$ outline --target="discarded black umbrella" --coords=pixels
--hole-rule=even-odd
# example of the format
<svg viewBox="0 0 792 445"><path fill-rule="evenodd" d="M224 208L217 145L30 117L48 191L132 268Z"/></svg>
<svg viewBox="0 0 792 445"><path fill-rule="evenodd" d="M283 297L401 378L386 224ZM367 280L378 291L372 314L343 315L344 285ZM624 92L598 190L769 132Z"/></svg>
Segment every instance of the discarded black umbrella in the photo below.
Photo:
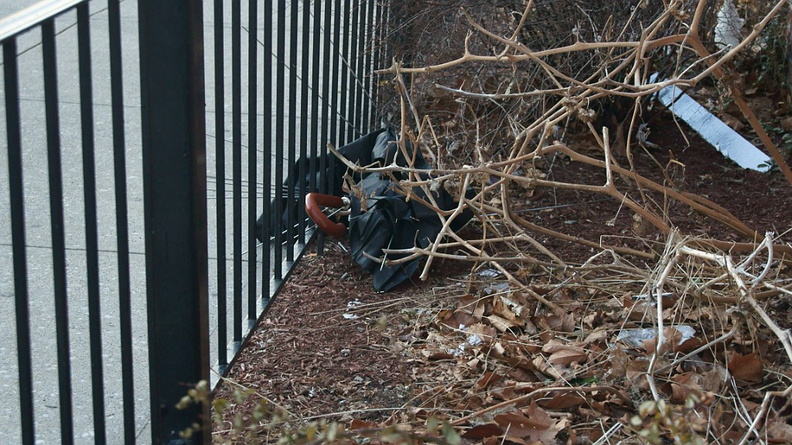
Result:
<svg viewBox="0 0 792 445"><path fill-rule="evenodd" d="M408 175L398 172L376 172L361 174L357 172L348 172L345 165L337 161L335 166L327 167L333 170L332 194L310 193L306 195L306 212L322 231L338 239L348 232L353 260L373 275L373 284L377 291L388 291L411 277L418 268L421 258L417 257L395 265L393 261L405 258L407 254L385 254L384 250L410 249L416 247L426 248L435 239L442 229L442 223L435 209L425 204L431 201L422 188L405 189L398 183ZM419 179L429 179L429 166L418 151L407 145L407 160L398 145L396 135L391 130L380 130L364 136L337 151L349 161L360 166L382 167L394 164L404 167L410 166L428 173L418 173ZM458 205L449 193L441 187L431 192L439 210L447 211L452 210ZM332 221L321 211L321 207L339 208L347 207L348 220L344 222ZM457 230L471 218L471 212L465 212L453 221L452 229ZM341 197L345 172L348 181L354 184L347 196ZM258 223L264 224L263 214Z"/></svg>
<svg viewBox="0 0 792 445"><path fill-rule="evenodd" d="M256 223L256 236L259 241L264 242L263 236L265 223L269 225L269 233L273 235L275 230L286 228L290 211L292 216L296 216L301 203L296 200L290 203L286 199L289 183L294 180L295 191L294 196L301 196L301 187L310 184L314 184L315 188L307 192L316 192L325 188L318 185L330 177L327 191L328 195L339 197L343 194L343 182L347 167L340 162L336 161L334 156L326 151L313 161L313 165L326 165L324 171L316 171L314 181L310 181L310 172L300 181L300 159L293 163L290 167L280 193L280 197L282 213L278 215L273 212L269 216L265 213L261 214ZM352 162L363 166L372 164L372 148L376 145L377 137L387 131L382 129L366 135L342 147L338 150L344 157ZM359 182L363 177L360 173L351 172L352 182ZM276 209L274 198L269 209ZM312 160L308 160L309 165Z"/></svg>

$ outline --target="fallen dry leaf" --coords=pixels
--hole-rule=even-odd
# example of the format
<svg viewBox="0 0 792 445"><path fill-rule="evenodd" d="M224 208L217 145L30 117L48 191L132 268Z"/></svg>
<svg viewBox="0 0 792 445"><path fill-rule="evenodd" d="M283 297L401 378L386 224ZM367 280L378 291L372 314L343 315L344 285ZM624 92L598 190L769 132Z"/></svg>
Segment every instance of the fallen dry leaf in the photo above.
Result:
<svg viewBox="0 0 792 445"><path fill-rule="evenodd" d="M602 342L607 340L609 336L609 331L604 328L598 328L592 332L584 339L583 343L588 345L594 343Z"/></svg>
<svg viewBox="0 0 792 445"><path fill-rule="evenodd" d="M497 316L506 320L516 326L520 326L524 323L524 319L511 309L512 306L516 306L515 302L509 305L510 300L506 300L501 297L494 298L492 312L493 316Z"/></svg>
<svg viewBox="0 0 792 445"><path fill-rule="evenodd" d="M504 431L501 427L496 424L492 423L488 423L486 424L478 425L474 427L467 430L462 436L463 438L473 440L479 440L484 439L490 437L503 435Z"/></svg>
<svg viewBox="0 0 792 445"><path fill-rule="evenodd" d="M506 437L510 439L524 439L534 442L549 444L554 443L555 437L560 430L558 427L560 422L556 422L547 414L548 413L533 402L529 407L521 411L517 410L508 413L495 416L494 420L505 432Z"/></svg>
<svg viewBox="0 0 792 445"><path fill-rule="evenodd" d="M353 419L350 423L349 429L354 431L355 430L364 430L377 428L378 425L374 423L365 421L358 419Z"/></svg>
<svg viewBox="0 0 792 445"><path fill-rule="evenodd" d="M485 325L481 323L476 323L466 329L467 335L476 335L481 339L484 344L489 344L493 343L496 339L498 334L496 330L489 326Z"/></svg>
<svg viewBox="0 0 792 445"><path fill-rule="evenodd" d="M476 383L476 388L480 390L489 387L494 384L502 380L503 376L499 374L492 372L485 372L482 376Z"/></svg>
<svg viewBox="0 0 792 445"><path fill-rule="evenodd" d="M556 365L568 366L573 363L577 363L579 364L585 362L587 358L586 352L582 348L568 347L569 348L555 352L548 357L548 360L551 364Z"/></svg>
<svg viewBox="0 0 792 445"><path fill-rule="evenodd" d="M783 130L788 132L792 131L792 116L788 117L787 117L782 120L781 119L780 125Z"/></svg>
<svg viewBox="0 0 792 445"><path fill-rule="evenodd" d="M552 340L543 346L542 351L550 354L548 361L552 364L557 366L558 365L567 366L574 362L581 363L585 361L587 357L586 351L582 348L565 344L557 340Z"/></svg>
<svg viewBox="0 0 792 445"><path fill-rule="evenodd" d="M726 124L734 130L739 131L743 129L745 125L740 119L730 114L724 112L721 114L721 118L725 124Z"/></svg>
<svg viewBox="0 0 792 445"><path fill-rule="evenodd" d="M498 331L505 332L515 328L517 325L513 322L505 318L493 314L489 316L485 317Z"/></svg>
<svg viewBox="0 0 792 445"><path fill-rule="evenodd" d="M531 362L537 371L541 372L542 374L555 380L563 379L564 375L561 373L562 369L550 365L545 358L541 356L536 356Z"/></svg>
<svg viewBox="0 0 792 445"><path fill-rule="evenodd" d="M539 402L542 407L551 410L564 410L584 404L587 400L577 392L571 391L569 392L563 392L554 394L550 399L544 399Z"/></svg>
<svg viewBox="0 0 792 445"><path fill-rule="evenodd" d="M792 426L787 423L776 420L770 421L767 428L770 439L776 443L783 443L787 444L792 443Z"/></svg>
<svg viewBox="0 0 792 445"><path fill-rule="evenodd" d="M757 383L762 380L763 372L763 366L761 360L756 354L742 355L735 353L729 358L728 369L732 376L739 381L749 383Z"/></svg>
<svg viewBox="0 0 792 445"><path fill-rule="evenodd" d="M573 332L575 327L576 321L574 315L569 313L565 313L560 315L550 315L539 318L538 325L546 330L562 332Z"/></svg>
<svg viewBox="0 0 792 445"><path fill-rule="evenodd" d="M685 373L672 376L671 381L669 384L671 395L669 399L672 403L680 404L684 403L691 394L696 394L700 393L702 389L700 383L703 378L702 374L694 373Z"/></svg>
<svg viewBox="0 0 792 445"><path fill-rule="evenodd" d="M456 311L449 314L439 314L439 319L442 315L440 326L452 330L459 330L477 323L476 319L467 313L460 311Z"/></svg>
<svg viewBox="0 0 792 445"><path fill-rule="evenodd" d="M719 394L724 385L727 381L729 377L727 370L722 366L717 364L708 371L702 374L702 380L701 385L703 390L712 393Z"/></svg>
<svg viewBox="0 0 792 445"><path fill-rule="evenodd" d="M628 366L630 360L624 349L617 347L612 347L608 353L610 366L605 375L607 380L611 381L615 380L616 381L624 379L627 374Z"/></svg>

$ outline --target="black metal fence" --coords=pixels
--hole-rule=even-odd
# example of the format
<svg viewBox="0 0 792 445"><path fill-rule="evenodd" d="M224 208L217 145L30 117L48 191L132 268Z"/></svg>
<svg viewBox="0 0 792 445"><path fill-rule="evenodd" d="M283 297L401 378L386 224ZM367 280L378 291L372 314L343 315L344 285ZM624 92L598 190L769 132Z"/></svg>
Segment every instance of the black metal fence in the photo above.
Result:
<svg viewBox="0 0 792 445"><path fill-rule="evenodd" d="M303 202L306 191L325 191L329 180L324 176L329 158L322 156L327 142L342 145L372 130L381 121L374 106L376 89L372 74L376 63L385 56L378 42L383 38L386 10L382 2L367 0L316 2L256 1L244 2L214 2L212 19L213 71L207 76L212 78L214 127L213 147L215 156L214 199L210 199L211 233L216 235L217 313L227 313L226 301L232 304L230 322L218 318L217 344L233 346L230 355L221 347L217 359L219 369L224 372L235 349L240 347L246 333L270 302L269 298L288 274L312 233L302 205L289 205ZM272 215L267 224L256 225L259 214ZM262 244L252 235L257 232ZM230 33L231 46L226 45Z"/></svg>
<svg viewBox="0 0 792 445"><path fill-rule="evenodd" d="M207 407L179 410L174 407L192 384L222 375L300 256L314 231L301 206L305 192L327 188L325 143L342 145L379 126L373 69L388 59L383 46L389 7L382 0L296 1L182 1L48 0L0 21L3 70L0 189L9 191L0 197L0 323L7 338L0 348L4 392L0 404L11 426L3 435L8 442L107 443L174 443L181 429L207 418ZM207 423L192 440L210 440Z"/></svg>

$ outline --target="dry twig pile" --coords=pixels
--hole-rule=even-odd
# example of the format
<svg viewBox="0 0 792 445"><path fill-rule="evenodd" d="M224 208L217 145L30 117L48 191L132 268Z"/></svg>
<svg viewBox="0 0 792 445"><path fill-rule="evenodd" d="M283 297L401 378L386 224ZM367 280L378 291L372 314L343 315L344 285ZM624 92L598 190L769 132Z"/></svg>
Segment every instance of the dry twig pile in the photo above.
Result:
<svg viewBox="0 0 792 445"><path fill-rule="evenodd" d="M643 120L652 95L671 85L684 88L715 80L730 95L791 185L792 170L745 100L730 68L741 53L759 43L762 31L785 9L786 0L768 6L736 46L709 45L716 6L706 0L665 2L643 2L628 11L599 11L608 19L599 24L584 2L528 2L522 13L512 13L513 27L505 37L463 12L470 26L459 57L415 67L398 61L378 74L392 77L400 98L401 148L407 153L407 141L421 148L434 165L430 180L421 180L416 169L396 166L348 166L359 171L399 172L411 175L401 185L409 200L413 188L447 189L459 200L457 210L440 211L445 227L429 247L389 253L426 257L422 279L438 257L472 261L502 280L497 286L483 279L469 286L455 307L434 315L424 326L433 332L420 341L425 358L456 360L438 388L427 388L420 398L421 415L442 417L463 428L465 437L495 444L507 437L512 443L552 442L560 430L568 439L621 437L635 431L647 440L712 441L792 440L788 401L792 387L790 335L764 311L769 299L790 299L790 245L772 234L760 234L717 203L685 191L674 175L675 161L656 165L655 175L640 173L634 162L634 150L641 150L654 159ZM533 221L521 212L539 190L567 190L610 198L631 211L637 234L643 226L657 235L652 239L585 239ZM730 229L738 241L679 235L669 208L682 206ZM560 182L544 173L554 162L580 162L604 171L604 183ZM579 244L597 253L576 265L536 239L539 235ZM565 7L581 11L584 19L562 34L556 21L537 29L534 15L557 13ZM472 211L479 225L474 235L452 231L451 222L466 210ZM495 109L499 117L483 116L481 111Z"/></svg>

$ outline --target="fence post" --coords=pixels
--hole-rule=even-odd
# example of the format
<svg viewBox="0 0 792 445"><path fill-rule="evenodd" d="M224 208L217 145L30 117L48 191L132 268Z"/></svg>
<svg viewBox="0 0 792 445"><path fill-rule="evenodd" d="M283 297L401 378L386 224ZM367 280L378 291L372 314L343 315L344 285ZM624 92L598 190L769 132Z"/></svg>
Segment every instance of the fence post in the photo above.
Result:
<svg viewBox="0 0 792 445"><path fill-rule="evenodd" d="M178 411L175 406L191 385L201 380L208 380L208 341L206 164L202 0L138 0L139 19L146 262L152 441L156 444L183 443L206 443L210 441L208 407L195 407ZM178 432L197 422L202 426L190 440L180 440Z"/></svg>

